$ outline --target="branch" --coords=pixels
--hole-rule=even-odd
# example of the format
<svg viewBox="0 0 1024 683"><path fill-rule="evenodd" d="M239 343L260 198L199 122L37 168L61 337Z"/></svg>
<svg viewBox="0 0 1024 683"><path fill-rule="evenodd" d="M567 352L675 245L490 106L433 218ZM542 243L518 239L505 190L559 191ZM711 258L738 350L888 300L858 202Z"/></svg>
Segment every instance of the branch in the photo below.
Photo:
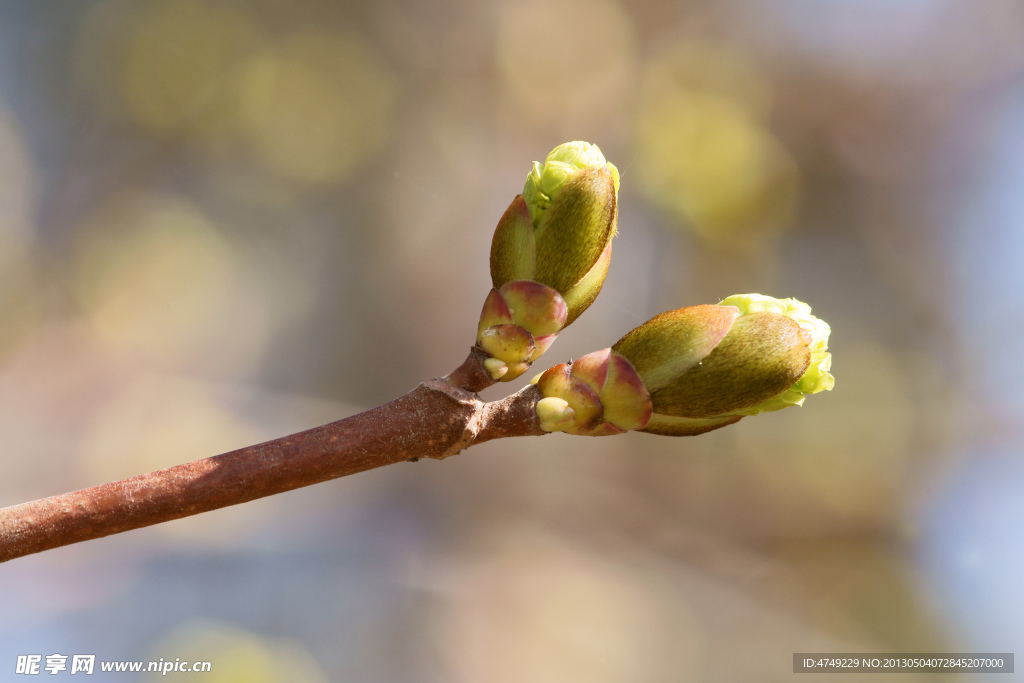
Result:
<svg viewBox="0 0 1024 683"><path fill-rule="evenodd" d="M455 386L474 393L478 392L497 383L491 376L483 363L491 356L478 346L473 346L468 356L461 366L442 379Z"/></svg>
<svg viewBox="0 0 1024 683"><path fill-rule="evenodd" d="M492 383L475 348L462 366L446 378L429 380L392 402L342 420L268 442L135 477L0 509L0 562L62 546L115 534L244 502L403 461L414 461L423 458L443 459L479 443L498 438L545 434L538 425L534 408L541 395L533 385L500 401L485 403L463 386L478 390Z"/></svg>

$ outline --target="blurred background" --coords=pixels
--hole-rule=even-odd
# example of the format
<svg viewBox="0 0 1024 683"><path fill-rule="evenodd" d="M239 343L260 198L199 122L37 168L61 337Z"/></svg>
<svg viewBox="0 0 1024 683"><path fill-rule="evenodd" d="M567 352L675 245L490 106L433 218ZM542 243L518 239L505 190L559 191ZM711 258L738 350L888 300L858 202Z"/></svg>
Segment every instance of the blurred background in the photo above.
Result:
<svg viewBox="0 0 1024 683"><path fill-rule="evenodd" d="M603 295L537 365L538 370L602 347L658 312L750 291L805 300L831 325L836 389L795 408L694 438L553 436L489 443L442 462L405 463L233 508L13 561L0 568L0 670L11 672L17 654L95 654L98 660L210 660L206 681L789 681L793 652L1024 652L1024 457L1024 307L1024 6L1017 0L706 0L308 1L90 0L76 3L4 2L0 11L0 505L9 505L189 461L335 420L381 403L457 366L469 350L489 281L487 258L493 227L536 161L562 141L596 142L622 172L619 235ZM525 382L485 391L494 400ZM927 680L907 673L873 680Z"/></svg>

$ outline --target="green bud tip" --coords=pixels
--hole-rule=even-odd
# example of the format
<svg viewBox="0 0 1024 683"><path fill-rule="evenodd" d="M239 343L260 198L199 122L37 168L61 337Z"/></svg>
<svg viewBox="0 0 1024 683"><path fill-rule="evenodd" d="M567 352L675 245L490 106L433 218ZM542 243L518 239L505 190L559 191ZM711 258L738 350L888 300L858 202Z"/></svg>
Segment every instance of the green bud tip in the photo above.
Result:
<svg viewBox="0 0 1024 683"><path fill-rule="evenodd" d="M535 161L529 174L522 194L526 201L534 227L539 227L540 218L557 196L564 185L580 171L589 168L607 166L612 176L616 194L620 185L618 169L607 161L598 146L582 141L573 141L559 145L550 152L543 165Z"/></svg>
<svg viewBox="0 0 1024 683"><path fill-rule="evenodd" d="M751 415L779 410L793 405L802 406L806 396L832 390L834 386L834 377L830 374L831 356L827 349L830 327L826 322L811 314L811 306L794 298L780 299L758 294L731 295L719 304L739 308L741 316L757 312L766 312L784 315L796 321L804 334L810 354L810 361L807 369L797 382L781 394L765 401L745 411L737 411L737 414Z"/></svg>

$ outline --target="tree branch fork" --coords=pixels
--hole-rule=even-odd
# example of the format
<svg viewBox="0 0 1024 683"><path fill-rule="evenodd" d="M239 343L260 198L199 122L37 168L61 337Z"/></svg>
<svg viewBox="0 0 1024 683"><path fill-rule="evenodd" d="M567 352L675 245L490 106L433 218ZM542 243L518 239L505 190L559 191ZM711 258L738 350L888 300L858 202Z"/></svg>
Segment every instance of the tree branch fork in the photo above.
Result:
<svg viewBox="0 0 1024 683"><path fill-rule="evenodd" d="M474 346L465 362L447 377L427 380L394 401L344 419L260 444L138 476L0 509L0 562L55 548L210 511L395 463L423 458L444 459L475 445L498 438L543 435L534 412L541 393L532 385L499 401L483 402L476 393L494 383L483 364L486 354Z"/></svg>

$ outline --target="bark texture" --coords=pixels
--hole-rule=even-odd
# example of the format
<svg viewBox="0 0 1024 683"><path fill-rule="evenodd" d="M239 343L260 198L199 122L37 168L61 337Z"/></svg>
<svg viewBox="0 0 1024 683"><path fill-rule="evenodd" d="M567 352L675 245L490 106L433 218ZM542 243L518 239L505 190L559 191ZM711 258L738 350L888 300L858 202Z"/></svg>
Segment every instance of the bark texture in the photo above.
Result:
<svg viewBox="0 0 1024 683"><path fill-rule="evenodd" d="M473 388L483 383L481 362L471 353L464 365L446 378L426 381L405 395L389 403L351 417L282 438L135 477L0 509L0 562L41 551L181 518L403 461L425 458L443 459L483 441L511 436L542 435L533 409L541 396L533 386L494 403L485 403L459 383Z"/></svg>

